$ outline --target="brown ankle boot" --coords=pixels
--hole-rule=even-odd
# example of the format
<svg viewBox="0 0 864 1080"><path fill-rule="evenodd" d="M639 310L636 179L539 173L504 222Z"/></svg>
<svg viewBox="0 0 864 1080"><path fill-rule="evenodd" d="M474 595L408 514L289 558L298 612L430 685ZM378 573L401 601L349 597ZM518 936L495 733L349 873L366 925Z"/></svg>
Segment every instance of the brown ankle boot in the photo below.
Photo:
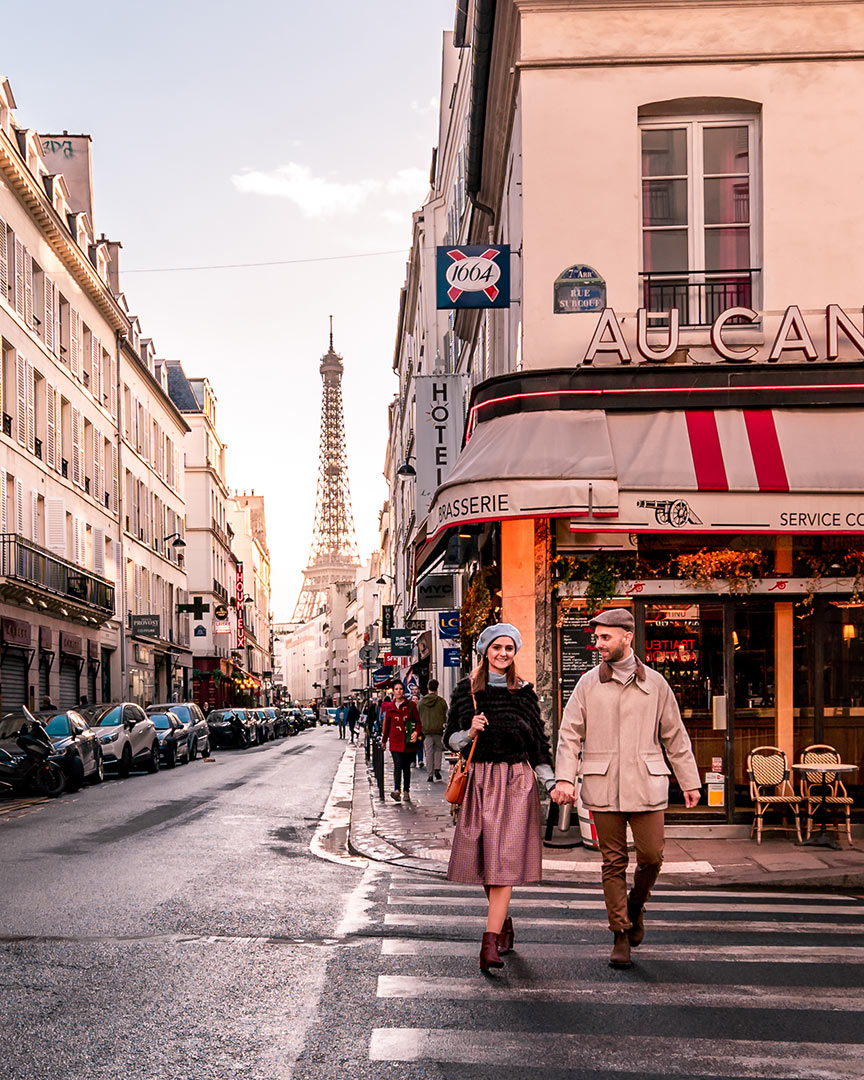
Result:
<svg viewBox="0 0 864 1080"><path fill-rule="evenodd" d="M498 950L501 955L505 955L511 952L514 946L514 935L512 918L508 916L503 923L501 931L498 935Z"/></svg>
<svg viewBox="0 0 864 1080"><path fill-rule="evenodd" d="M628 932L629 942L632 947L637 947L642 943L645 934L644 911L644 905L634 904L630 896L628 896L627 905L627 909L628 917L631 923L631 927Z"/></svg>
<svg viewBox="0 0 864 1080"><path fill-rule="evenodd" d="M627 931L614 931L614 944L609 959L609 965L617 969L626 969L632 967L632 962L630 956L630 941Z"/></svg>
<svg viewBox="0 0 864 1080"><path fill-rule="evenodd" d="M500 968L504 966L498 950L498 941L499 935L494 932L483 932L480 955L480 970L484 972L489 968Z"/></svg>

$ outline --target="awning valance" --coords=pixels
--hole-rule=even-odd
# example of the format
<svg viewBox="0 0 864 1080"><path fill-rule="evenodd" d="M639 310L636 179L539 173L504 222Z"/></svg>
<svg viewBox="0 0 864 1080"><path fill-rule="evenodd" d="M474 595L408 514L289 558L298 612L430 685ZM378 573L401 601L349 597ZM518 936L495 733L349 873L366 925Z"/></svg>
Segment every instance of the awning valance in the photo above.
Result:
<svg viewBox="0 0 864 1080"><path fill-rule="evenodd" d="M430 507L427 530L430 538L441 530L464 522L550 516L582 516L601 519L618 513L618 497L614 463L606 415L602 410L534 412L494 418L478 425L445 482L437 490Z"/></svg>
<svg viewBox="0 0 864 1080"><path fill-rule="evenodd" d="M860 408L808 408L537 411L498 416L478 424L449 476L435 493L427 522L430 539L449 527L465 523L523 517L571 517L573 531L720 531L849 533L864 531L864 411Z"/></svg>

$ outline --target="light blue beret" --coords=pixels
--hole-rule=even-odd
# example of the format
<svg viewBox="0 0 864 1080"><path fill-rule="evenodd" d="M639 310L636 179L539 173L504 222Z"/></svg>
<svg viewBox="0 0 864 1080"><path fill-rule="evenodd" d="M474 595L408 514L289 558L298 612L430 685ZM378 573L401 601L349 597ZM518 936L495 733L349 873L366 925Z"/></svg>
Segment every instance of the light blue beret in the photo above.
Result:
<svg viewBox="0 0 864 1080"><path fill-rule="evenodd" d="M481 656L485 656L489 645L499 637L509 637L514 641L516 653L522 647L522 639L520 631L513 624L499 623L485 628L478 637L475 647L476 652Z"/></svg>

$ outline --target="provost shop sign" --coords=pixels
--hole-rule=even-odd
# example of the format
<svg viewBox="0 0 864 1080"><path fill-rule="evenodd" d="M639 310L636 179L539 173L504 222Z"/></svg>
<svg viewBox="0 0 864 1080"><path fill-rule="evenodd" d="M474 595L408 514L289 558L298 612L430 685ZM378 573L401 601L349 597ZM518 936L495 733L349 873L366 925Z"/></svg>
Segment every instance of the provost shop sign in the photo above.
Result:
<svg viewBox="0 0 864 1080"><path fill-rule="evenodd" d="M472 308L505 308L510 306L510 245L462 245L458 246L441 246L437 248L437 309Z"/></svg>

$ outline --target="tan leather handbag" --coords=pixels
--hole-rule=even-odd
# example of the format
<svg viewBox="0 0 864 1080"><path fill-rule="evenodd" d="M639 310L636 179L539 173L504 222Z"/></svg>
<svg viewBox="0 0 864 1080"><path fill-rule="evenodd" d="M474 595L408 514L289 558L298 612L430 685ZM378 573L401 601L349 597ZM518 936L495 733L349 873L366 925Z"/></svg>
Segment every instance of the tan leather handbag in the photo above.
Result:
<svg viewBox="0 0 864 1080"><path fill-rule="evenodd" d="M444 797L447 802L458 806L463 803L467 787L471 762L479 737L475 737L466 760L460 753L456 761L451 767L449 778ZM472 693L475 712L477 708L476 699Z"/></svg>

